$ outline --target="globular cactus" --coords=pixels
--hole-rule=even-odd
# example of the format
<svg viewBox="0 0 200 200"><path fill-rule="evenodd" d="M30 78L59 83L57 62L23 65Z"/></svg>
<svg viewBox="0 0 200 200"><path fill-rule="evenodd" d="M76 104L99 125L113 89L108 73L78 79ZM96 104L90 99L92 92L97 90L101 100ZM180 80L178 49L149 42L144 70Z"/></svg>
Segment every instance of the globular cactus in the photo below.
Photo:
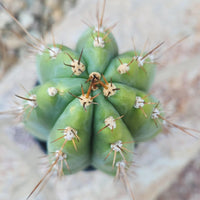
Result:
<svg viewBox="0 0 200 200"><path fill-rule="evenodd" d="M33 136L47 143L50 167L45 175L28 197L29 198L35 190L51 171L56 168L59 175L63 175L72 174L84 169L91 165L96 168L112 176L116 175L120 177L126 178L126 172L134 161L134 144L151 139L161 132L163 121L187 133L188 129L176 125L165 119L159 101L154 97L148 93L153 81L156 70L156 65L154 61L154 53L163 43L159 44L149 52L141 52L137 50L130 51L122 54L118 54L118 47L114 37L111 32L113 27L107 28L103 26L103 14L98 19L98 23L97 27L90 27L83 33L79 39L75 50L60 44L47 45L32 38L35 43L33 46L38 52L37 57L37 68L40 85L31 90L25 97L15 95L24 100L23 105L21 109L25 126ZM130 192L133 199L134 198L132 192Z"/></svg>
<svg viewBox="0 0 200 200"><path fill-rule="evenodd" d="M83 33L78 41L75 51L70 49L66 46L54 44L42 49L37 56L37 68L40 85L31 90L25 99L25 106L24 123L26 127L35 137L48 143L48 154L53 156L51 167L57 166L61 170L59 173L70 174L84 169L90 165L110 175L115 175L126 169L134 160L133 154L134 150L134 143L145 141L150 139L162 130L160 123L156 123L161 115L159 111L160 107L157 100L153 96L147 95L155 75L156 67L152 59L152 55L153 51L147 52L130 51L120 55L118 53L118 47L109 27L108 30L99 23L98 28L90 27Z"/></svg>
<svg viewBox="0 0 200 200"><path fill-rule="evenodd" d="M50 45L37 55L37 67L41 85L33 89L25 99L26 109L24 117L24 122L27 129L36 137L48 143L48 153L57 152L55 156L65 155L68 167L64 166L63 169L64 174L73 173L92 165L98 169L112 175L116 174L117 168L116 164L122 161L126 163L133 161L132 153L134 150L134 146L133 142L140 142L150 139L161 131L161 127L159 123L156 126L155 121L159 115L158 101L153 97L148 95L148 91L155 75L155 65L146 53L141 54L133 51L118 55L118 50L116 42L109 29L107 31L103 26L96 30L92 26L82 35L77 44L76 52L62 45Z"/></svg>

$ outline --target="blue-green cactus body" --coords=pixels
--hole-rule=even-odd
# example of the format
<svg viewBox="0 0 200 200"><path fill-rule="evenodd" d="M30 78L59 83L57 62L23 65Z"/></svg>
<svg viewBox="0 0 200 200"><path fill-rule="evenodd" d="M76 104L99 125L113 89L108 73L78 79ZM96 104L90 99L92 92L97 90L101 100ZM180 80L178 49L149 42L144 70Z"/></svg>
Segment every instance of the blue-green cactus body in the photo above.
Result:
<svg viewBox="0 0 200 200"><path fill-rule="evenodd" d="M136 96L139 97L145 97L145 100L147 103L143 108L143 112L141 109L135 108L135 106L132 107L126 114L124 118L124 120L127 126L131 132L134 138L135 142L142 142L148 140L149 140L155 136L160 132L161 132L161 125L159 124L155 124L154 120L152 118L152 113L155 107L157 101L154 97L150 96L146 96L146 93L143 92L138 90L137 92L136 90ZM148 105L148 102L151 103L156 103ZM146 117L145 118L144 112L146 113Z"/></svg>
<svg viewBox="0 0 200 200"><path fill-rule="evenodd" d="M147 63L144 62L144 64L141 69L138 63L137 58L135 58L133 62L129 65L130 71L129 69L128 73L124 73L122 74L118 72L118 69L120 65L120 61L123 63L130 63L136 55L135 54L133 51L131 51L120 55L113 59L109 65L104 73L105 76L109 81L112 77L112 80L116 82L125 84L130 86L144 91L148 91L150 88L154 79L156 68L155 64L151 63L149 58L146 61ZM139 51L138 53L137 55L139 55Z"/></svg>
<svg viewBox="0 0 200 200"><path fill-rule="evenodd" d="M64 147L63 151L67 156L67 162L69 163L70 171L66 169L63 171L66 173L74 173L85 168L90 164L91 160L91 145L90 147L91 139L91 131L93 112L93 106L88 107L87 112L85 112L78 99L75 99L67 105L64 111L60 116L51 131L48 140L48 149L49 153L54 152L60 149L65 140L64 138L54 142L53 141L62 136L63 136L63 130L58 130L60 129L64 129L68 127L74 128L77 132L78 139L74 139L75 144L76 142L77 150L75 149L73 144L72 141L67 141L66 145Z"/></svg>
<svg viewBox="0 0 200 200"><path fill-rule="evenodd" d="M80 85L83 84L85 90L88 86L89 85L84 82L87 80L80 78L60 78L58 79L52 79L52 80L45 83L44 84L33 89L30 93L36 95L37 101L37 107L35 108L31 108L27 109L26 114L24 118L24 122L28 130L30 130L34 136L35 136L42 140L46 141L53 126L56 121L66 107L66 106L75 98L68 93L70 91L75 95L80 95L81 93L80 89ZM49 88L55 89L57 93L54 96L50 96L48 92Z"/></svg>
<svg viewBox="0 0 200 200"><path fill-rule="evenodd" d="M119 166L133 162L134 142L140 142L150 139L156 135L161 129L160 123L156 123L160 113L158 109L160 109L155 98L147 94L154 78L156 66L152 62L149 57L137 56L140 54L131 51L118 56L118 48L115 40L112 34L107 31L103 32L94 31L94 28L89 28L81 37L77 43L76 52L62 45L50 45L41 53L37 56L38 72L41 85L32 90L25 101L26 110L24 118L25 125L34 136L48 143L48 153L53 160L52 167L60 163L63 165L62 170L64 174L74 173L91 165L111 175L118 173Z"/></svg>
<svg viewBox="0 0 200 200"><path fill-rule="evenodd" d="M65 65L65 64L69 64L70 65L72 61L69 56L69 55L74 59L79 60L80 54L72 50L65 46L61 45L56 45L55 47L51 45L49 45L48 49L45 49L42 54L37 55L37 69L39 77L39 82L44 83L51 80L55 78L75 78L78 76L74 75L71 67ZM87 71L82 72L78 77L80 78L88 78L88 74ZM80 59L81 63L86 64L83 58Z"/></svg>
<svg viewBox="0 0 200 200"><path fill-rule="evenodd" d="M120 117L119 113L117 111L109 101L107 101L103 95L101 95L96 98L96 102L100 105L95 107L94 124L94 133L98 134L94 134L93 140L92 163L95 167L109 174L114 175L116 174L116 167L114 168L112 167L113 163L114 151L112 151L108 158L105 160L106 156L108 155L111 150L111 145L119 141L124 142L123 146L128 149L128 150L133 152L134 147L133 142L133 138L127 127L123 121L122 119L116 120L116 127L113 127L113 130L108 127L104 129L100 132L98 133L98 131L102 129L105 125L105 120L110 117L112 117L116 119ZM124 158L125 157L127 162L132 161L133 157L134 156L130 153L124 154ZM121 153L117 153L116 162L118 162L122 160L123 159L122 155L119 154Z"/></svg>
<svg viewBox="0 0 200 200"><path fill-rule="evenodd" d="M80 53L82 49L84 49L83 54L83 58L84 56L86 63L87 61L87 70L89 74L93 72L96 72L103 73L104 71L107 67L112 58L118 54L118 48L115 40L112 34L110 33L103 42L99 41L99 46L103 45L105 47L94 47L94 44L95 40L93 39L100 40L105 37L107 33L103 33L99 32L99 36L98 37L98 32L94 32L94 29L90 28L83 33L79 40L77 44L76 50ZM107 39L110 42L106 42ZM98 42L97 40L97 44L98 46Z"/></svg>

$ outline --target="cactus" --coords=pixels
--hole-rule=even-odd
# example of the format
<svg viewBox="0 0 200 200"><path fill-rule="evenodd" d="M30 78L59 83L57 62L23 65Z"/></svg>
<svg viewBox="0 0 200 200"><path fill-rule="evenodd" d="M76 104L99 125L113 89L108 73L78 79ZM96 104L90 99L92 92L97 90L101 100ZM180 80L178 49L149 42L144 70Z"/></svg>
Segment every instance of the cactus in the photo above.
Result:
<svg viewBox="0 0 200 200"><path fill-rule="evenodd" d="M148 53L129 52L119 55L117 45L115 40L109 29L105 30L104 26L96 31L94 27L90 27L82 35L77 44L76 52L63 45L50 45L37 55L37 68L41 85L33 89L25 99L25 106L24 123L27 129L36 137L48 143L48 152L57 152L56 156L65 154L68 165L63 167L63 174L73 173L83 169L91 164L97 168L107 173L112 175L116 174L117 169L116 164L119 162L131 162L133 158L132 153L134 150L134 146L133 142L140 142L150 139L160 132L161 128L160 124L155 125L154 121L157 117L159 110L152 114L153 110L158 106L157 101L153 96L148 96L148 91L153 80L156 66L147 55Z"/></svg>
<svg viewBox="0 0 200 200"><path fill-rule="evenodd" d="M40 85L29 91L25 97L16 95L19 98L23 99L23 104L20 108L25 126L33 136L47 143L50 164L50 168L28 197L29 198L47 176L53 169L57 169L59 175L66 175L75 173L91 165L107 174L125 179L126 186L130 193L132 200L134 197L126 176L126 172L134 161L134 144L146 141L151 139L161 132L162 128L164 122L189 134L189 129L172 123L164 117L162 108L158 100L153 96L148 94L156 73L156 65L154 61L154 53L164 42L160 43L149 52L135 50L119 54L118 47L112 32L114 26L106 28L103 24L103 15L105 7L105 0L101 17L98 15L98 25L90 27L82 34L77 43L76 49L73 50L66 46L55 43L48 45L29 36L34 44L32 45L37 51L37 69Z"/></svg>

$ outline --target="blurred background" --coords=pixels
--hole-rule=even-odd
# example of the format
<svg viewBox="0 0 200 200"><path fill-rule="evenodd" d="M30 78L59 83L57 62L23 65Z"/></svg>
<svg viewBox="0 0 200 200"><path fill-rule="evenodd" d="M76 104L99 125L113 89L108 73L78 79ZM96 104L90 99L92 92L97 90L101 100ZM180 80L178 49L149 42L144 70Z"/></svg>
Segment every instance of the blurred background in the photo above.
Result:
<svg viewBox="0 0 200 200"><path fill-rule="evenodd" d="M175 123L200 130L199 120L200 116L200 25L200 0L107 0L105 15L105 25L119 22L113 32L119 45L120 53L134 48L131 39L133 36L137 48L142 49L148 37L149 40L149 50L156 46L159 42L165 41L165 45L161 49L159 53L157 76L151 92L163 103L167 116ZM172 129L169 134L165 129L156 139L139 145L135 156L138 167L132 168L136 175L130 175L130 181L137 200L142 200L200 200L200 142L196 139ZM82 21L92 24L96 24L96 9L98 2L101 9L103 1L87 0L7 0L1 1L31 34L39 38L43 38L48 42L52 42L52 32L54 33L56 42L74 48L77 40L81 33L87 27ZM0 200L24 200L40 179L46 170L46 160L37 142L23 129L23 125L16 122L14 116L0 115ZM24 94L21 84L28 90L33 87L37 79L34 58L26 44L27 36L16 24L4 10L0 8L0 111L10 110L14 104L14 94ZM99 200L121 200L130 199L120 183L113 183L113 178L98 171L80 172L74 175L66 177L61 180L52 179L34 199L41 200L72 200L76 199ZM171 46L188 35L188 37L172 48Z"/></svg>
<svg viewBox="0 0 200 200"><path fill-rule="evenodd" d="M2 1L13 14L19 21L30 33L38 38L44 37L47 32L52 30L52 26L62 20L65 15L76 4L76 0L56 0L58 1L50 0L18 0L14 1L10 0L5 0L7 1ZM25 48L25 44L24 39L25 34L17 25L12 18L8 15L1 9L0 16L1 21L0 22L0 31L1 37L0 43L1 51L0 49L1 66L0 77L2 77L7 70L17 62L19 58L23 57L27 48Z"/></svg>

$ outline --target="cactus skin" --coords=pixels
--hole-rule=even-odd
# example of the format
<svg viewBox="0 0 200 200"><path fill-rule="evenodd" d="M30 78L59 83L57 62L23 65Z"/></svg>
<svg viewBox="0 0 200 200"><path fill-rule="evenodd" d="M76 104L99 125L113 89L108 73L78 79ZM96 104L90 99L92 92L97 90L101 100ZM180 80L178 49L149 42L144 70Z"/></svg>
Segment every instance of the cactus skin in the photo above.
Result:
<svg viewBox="0 0 200 200"><path fill-rule="evenodd" d="M124 63L129 63L132 58L136 55L134 51L130 51L118 56L118 57L112 60L105 72L104 75L109 81L111 77L113 81L114 81L125 84L137 89L148 92L151 86L154 79L156 68L155 64L151 63L144 63L143 68L145 72L138 67L138 64L136 60L132 63L129 65L130 69L128 72L128 75L127 73L123 74L120 74L117 70L120 64L119 59ZM146 59L147 62L150 62L150 59ZM140 55L140 52L137 52L137 55Z"/></svg>
<svg viewBox="0 0 200 200"><path fill-rule="evenodd" d="M47 141L50 132L58 118L68 104L73 100L73 96L72 96L68 93L69 89L73 94L78 95L80 94L80 86L82 83L85 89L89 85L87 84L83 84L85 83L85 79L79 78L78 80L75 78L58 78L60 79L55 78L50 81L46 82L46 83L35 88L29 93L34 94L37 96L37 107L33 109L31 107L30 109L26 111L24 119L25 119L24 122L27 129L35 136L41 140ZM58 93L53 97L48 95L48 88L50 88L51 87L55 87L58 91ZM31 108L33 110L29 113Z"/></svg>
<svg viewBox="0 0 200 200"><path fill-rule="evenodd" d="M68 63L71 62L71 61L68 55L66 55L66 52L70 54L73 58L78 60L79 56L80 55L67 47L62 45L57 45L54 47L53 45L49 45L49 49L45 49L43 52L38 55L37 56L37 67L38 75L40 83L44 83L53 79L58 78L67 78L76 77L75 75L71 76L72 74L71 70L70 68L65 66L64 62ZM87 78L88 76L87 71L86 71L80 75L79 78ZM81 61L84 65L85 63L85 62L82 58ZM59 51L58 54L54 51ZM55 58L54 56L55 53Z"/></svg>
<svg viewBox="0 0 200 200"><path fill-rule="evenodd" d="M118 47L115 40L115 39L111 32L107 37L106 34L107 33L103 33L99 32L99 36L98 37L98 32L94 32L94 29L88 28L82 35L78 41L77 44L76 48L77 52L81 52L82 49L84 49L83 56L84 57L86 62L87 62L87 69L89 74L93 72L96 72L103 73L107 67L112 58L118 54ZM96 37L101 38L106 37L106 38L106 40L110 40L111 41L107 42L104 43L105 47L103 48L100 47L94 48L93 42L94 44L94 38L98 38Z"/></svg>
<svg viewBox="0 0 200 200"><path fill-rule="evenodd" d="M62 45L50 45L37 55L37 68L39 79L42 84L30 91L29 97L35 95L34 107L31 103L25 113L24 120L25 125L30 132L36 137L47 142L49 155L54 152L55 159L60 158L55 162L55 166L59 160L65 160L67 164L62 166L63 173L66 174L74 173L85 168L91 164L95 167L111 175L115 175L117 171L117 163L122 161L129 163L133 161L134 142L141 142L152 138L161 131L161 124L155 124L155 119L152 119L151 115L158 101L147 93L154 79L156 67L148 57L139 61L145 54L141 55L137 52L131 51L118 56L118 48L113 35L109 32L95 32L95 28L89 28L82 35L77 44L76 52ZM137 105L136 98L144 98L143 104L140 109ZM94 72L97 74L95 77L90 75ZM76 72L72 71L76 68ZM129 68L126 72L126 67Z"/></svg>

